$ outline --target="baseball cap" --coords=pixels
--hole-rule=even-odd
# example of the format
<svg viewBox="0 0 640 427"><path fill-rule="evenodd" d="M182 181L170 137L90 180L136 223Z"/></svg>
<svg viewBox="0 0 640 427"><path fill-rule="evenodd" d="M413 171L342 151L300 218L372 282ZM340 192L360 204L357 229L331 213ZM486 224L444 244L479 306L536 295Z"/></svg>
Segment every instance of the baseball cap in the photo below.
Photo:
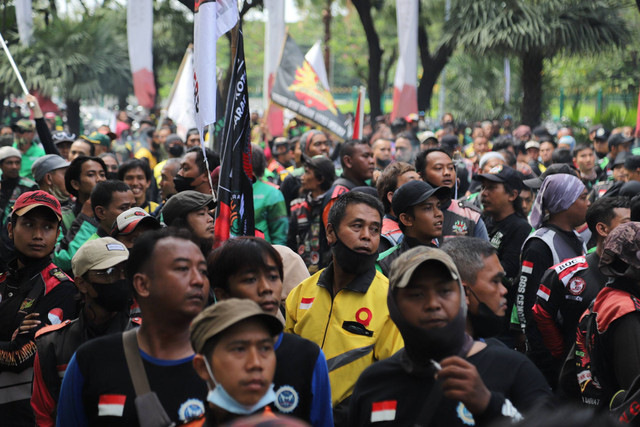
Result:
<svg viewBox="0 0 640 427"><path fill-rule="evenodd" d="M281 146L285 146L288 145L289 140L285 137L278 137L274 139L273 144L274 149Z"/></svg>
<svg viewBox="0 0 640 427"><path fill-rule="evenodd" d="M458 137L454 135L449 134L441 137L440 144L443 148L453 149L459 146L460 144Z"/></svg>
<svg viewBox="0 0 640 427"><path fill-rule="evenodd" d="M272 336L279 334L283 329L283 325L275 316L265 313L257 303L248 299L242 299L233 298L221 301L204 309L192 322L190 328L190 338L192 346L196 353L202 354L207 341L234 325L244 320L254 318L262 322L269 330Z"/></svg>
<svg viewBox="0 0 640 427"><path fill-rule="evenodd" d="M609 136L609 131L608 131L603 127L599 127L599 128L595 130L595 134L594 139L604 141L608 140Z"/></svg>
<svg viewBox="0 0 640 427"><path fill-rule="evenodd" d="M165 145L169 146L172 143L178 141L181 143L183 143L182 138L177 134L171 134L167 136L165 141Z"/></svg>
<svg viewBox="0 0 640 427"><path fill-rule="evenodd" d="M563 145L567 145L572 150L575 148L576 142L575 138L573 136L569 135L563 135L557 142L558 145L563 144Z"/></svg>
<svg viewBox="0 0 640 427"><path fill-rule="evenodd" d="M406 121L409 122L417 122L419 119L419 117L417 113L409 113L405 118Z"/></svg>
<svg viewBox="0 0 640 427"><path fill-rule="evenodd" d="M539 142L533 140L529 140L525 145L525 150L527 150L530 148L540 149L540 145Z"/></svg>
<svg viewBox="0 0 640 427"><path fill-rule="evenodd" d="M32 191L21 194L15 202L13 207L12 214L16 214L18 216L22 216L34 208L41 206L51 209L57 216L58 220L62 220L61 207L59 202L53 195L41 190Z"/></svg>
<svg viewBox="0 0 640 427"><path fill-rule="evenodd" d="M162 227L158 220L138 206L127 210L118 215L118 216L112 227L111 234L114 237L121 235L127 235L134 231L140 223L144 222L149 224L154 229L158 229Z"/></svg>
<svg viewBox="0 0 640 427"><path fill-rule="evenodd" d="M617 146L623 144L632 142L635 139L632 137L626 137L621 133L616 133L611 135L608 139L608 141L609 147L613 146Z"/></svg>
<svg viewBox="0 0 640 427"><path fill-rule="evenodd" d="M167 225L171 225L174 220L200 208L205 207L214 208L216 204L211 194L205 194L192 190L188 190L177 193L168 199L161 211L164 221Z"/></svg>
<svg viewBox="0 0 640 427"><path fill-rule="evenodd" d="M100 270L109 268L128 260L129 252L123 244L111 237L103 237L85 242L78 250L71 260L73 274L77 277L84 275L87 271L94 270Z"/></svg>
<svg viewBox="0 0 640 427"><path fill-rule="evenodd" d="M432 139L436 141L436 144L438 141L434 132L430 131L425 131L417 134L417 137L421 144L425 144L427 140Z"/></svg>
<svg viewBox="0 0 640 427"><path fill-rule="evenodd" d="M63 142L74 142L76 139L76 135L72 133L68 133L64 131L56 131L52 133L52 137L53 141L56 145Z"/></svg>
<svg viewBox="0 0 640 427"><path fill-rule="evenodd" d="M612 230L605 240L602 254L600 259L599 266L600 271L607 276L625 277L636 277L640 268L640 222L629 222L620 225Z"/></svg>
<svg viewBox="0 0 640 427"><path fill-rule="evenodd" d="M13 126L12 124L12 129L16 132L28 132L35 131L35 127L32 121L28 119L19 119Z"/></svg>
<svg viewBox="0 0 640 427"><path fill-rule="evenodd" d="M614 167L622 165L626 165L627 161L628 158L633 157L632 154L626 151L622 151L617 154L613 162L612 166ZM629 167L628 169L633 169Z"/></svg>
<svg viewBox="0 0 640 427"><path fill-rule="evenodd" d="M327 157L323 155L317 155L310 158L307 156L303 156L303 162L305 166L310 168L317 172L326 179L324 180L332 183L335 179L335 167L332 161Z"/></svg>
<svg viewBox="0 0 640 427"><path fill-rule="evenodd" d="M458 270L453 260L448 254L441 250L424 246L420 246L409 250L402 254L392 263L389 279L389 284L391 289L406 288L414 272L419 266L428 261L437 261L444 265L448 270L452 280L458 281L459 285L462 287Z"/></svg>
<svg viewBox="0 0 640 427"><path fill-rule="evenodd" d="M572 175L577 177L576 171L567 164L563 163L551 164L539 177L524 180L523 183L528 188L536 190L540 188L545 178L550 175L562 173Z"/></svg>
<svg viewBox="0 0 640 427"><path fill-rule="evenodd" d="M17 157L22 158L22 156L21 152L17 149L13 147L10 146L0 147L0 162L1 162L6 159L12 157Z"/></svg>
<svg viewBox="0 0 640 427"><path fill-rule="evenodd" d="M519 172L508 166L504 165L498 165L490 169L488 173L477 175L476 180L485 179L494 182L508 184L512 188L517 190L521 190L523 186L522 182L523 176Z"/></svg>
<svg viewBox="0 0 640 427"><path fill-rule="evenodd" d="M402 213L406 213L409 208L419 204L431 197L435 196L440 200L448 198L450 194L450 189L447 187L439 187L435 188L423 181L417 180L413 180L404 184L395 191L392 200L392 207L396 216Z"/></svg>
<svg viewBox="0 0 640 427"><path fill-rule="evenodd" d="M62 168L68 167L71 164L60 156L55 154L48 154L39 158L32 164L31 169L34 180L38 182L43 179L46 174L52 171Z"/></svg>
<svg viewBox="0 0 640 427"><path fill-rule="evenodd" d="M106 135L100 133L94 130L89 136L81 135L80 138L93 144L99 145L107 147L111 147L111 139Z"/></svg>

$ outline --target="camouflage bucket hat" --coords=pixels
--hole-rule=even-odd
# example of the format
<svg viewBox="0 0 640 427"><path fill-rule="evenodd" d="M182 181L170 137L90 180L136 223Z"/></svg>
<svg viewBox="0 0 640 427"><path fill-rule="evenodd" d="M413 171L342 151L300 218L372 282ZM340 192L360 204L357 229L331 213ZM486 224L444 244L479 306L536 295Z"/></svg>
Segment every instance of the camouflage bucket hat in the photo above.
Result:
<svg viewBox="0 0 640 427"><path fill-rule="evenodd" d="M640 222L628 222L617 227L609 234L604 243L604 247L599 266L601 272L607 276L636 278L640 280Z"/></svg>

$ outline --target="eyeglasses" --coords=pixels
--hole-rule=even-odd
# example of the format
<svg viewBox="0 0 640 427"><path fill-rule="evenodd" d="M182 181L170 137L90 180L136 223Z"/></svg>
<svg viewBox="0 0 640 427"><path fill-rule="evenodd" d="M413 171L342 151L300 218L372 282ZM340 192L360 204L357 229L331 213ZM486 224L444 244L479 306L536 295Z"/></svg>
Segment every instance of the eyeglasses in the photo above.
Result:
<svg viewBox="0 0 640 427"><path fill-rule="evenodd" d="M90 270L88 273L97 278L99 278L103 281L113 282L119 280L123 276L124 272L124 268L120 266L113 266L115 267L110 267L106 269L100 270Z"/></svg>

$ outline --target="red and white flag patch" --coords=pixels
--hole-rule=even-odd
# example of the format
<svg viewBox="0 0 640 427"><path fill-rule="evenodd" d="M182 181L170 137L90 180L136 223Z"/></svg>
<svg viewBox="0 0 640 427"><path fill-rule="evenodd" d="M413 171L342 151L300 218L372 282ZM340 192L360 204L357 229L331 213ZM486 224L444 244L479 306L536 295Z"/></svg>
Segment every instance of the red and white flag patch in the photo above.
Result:
<svg viewBox="0 0 640 427"><path fill-rule="evenodd" d="M98 416L113 416L122 417L125 403L126 399L126 395L112 394L106 394L104 395L100 395L99 399L98 408Z"/></svg>
<svg viewBox="0 0 640 427"><path fill-rule="evenodd" d="M395 421L397 402L396 400L390 400L388 401L375 402L372 404L371 419L372 423L376 422L387 421Z"/></svg>
<svg viewBox="0 0 640 427"><path fill-rule="evenodd" d="M527 261L523 261L522 266L522 272L527 274L531 274L534 264L531 262Z"/></svg>
<svg viewBox="0 0 640 427"><path fill-rule="evenodd" d="M537 293L537 296L545 300L546 301L548 301L550 296L550 289L545 286L541 284Z"/></svg>
<svg viewBox="0 0 640 427"><path fill-rule="evenodd" d="M301 298L300 306L299 309L304 310L310 309L315 298Z"/></svg>
<svg viewBox="0 0 640 427"><path fill-rule="evenodd" d="M56 325L61 323L63 318L63 310L59 308L53 308L48 314L48 318L50 322L52 325Z"/></svg>

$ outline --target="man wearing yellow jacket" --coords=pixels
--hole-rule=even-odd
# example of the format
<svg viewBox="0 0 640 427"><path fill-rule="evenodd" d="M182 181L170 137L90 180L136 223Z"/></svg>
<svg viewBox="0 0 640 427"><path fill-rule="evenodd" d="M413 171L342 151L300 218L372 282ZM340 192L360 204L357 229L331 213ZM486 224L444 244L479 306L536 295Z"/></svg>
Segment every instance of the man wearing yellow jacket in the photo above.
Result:
<svg viewBox="0 0 640 427"><path fill-rule="evenodd" d="M358 192L349 192L342 195L331 208L326 229L328 242L332 249L332 261L327 267L304 281L291 292L286 301L286 322L285 331L299 335L318 344L326 355L331 385L335 427L346 425L348 399L352 393L355 383L362 371L376 361L389 357L403 347L402 337L390 318L387 305L388 279L375 269L383 212L381 202L370 195Z"/></svg>

